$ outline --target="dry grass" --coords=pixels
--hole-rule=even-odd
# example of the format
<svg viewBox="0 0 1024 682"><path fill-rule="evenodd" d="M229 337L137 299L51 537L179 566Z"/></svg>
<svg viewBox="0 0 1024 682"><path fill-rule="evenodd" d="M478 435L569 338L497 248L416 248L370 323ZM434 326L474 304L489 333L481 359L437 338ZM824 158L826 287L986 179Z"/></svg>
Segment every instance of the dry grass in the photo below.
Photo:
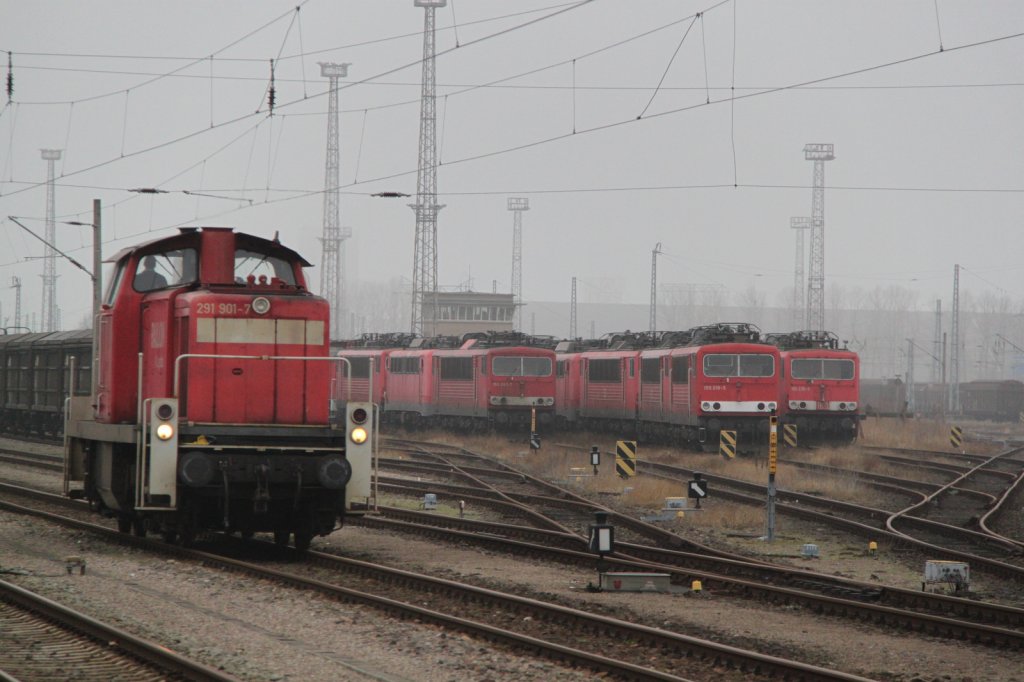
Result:
<svg viewBox="0 0 1024 682"><path fill-rule="evenodd" d="M862 434L859 442L868 445L916 449L950 449L949 440L950 424L939 420L921 418L903 420L896 418L869 418L862 423Z"/></svg>
<svg viewBox="0 0 1024 682"><path fill-rule="evenodd" d="M615 472L615 439L605 434L562 434L544 439L541 451L531 451L526 440L496 434L476 436L452 435L441 432L422 432L408 435L419 440L443 442L492 456L526 473L576 489L583 495L594 498L614 498L610 505L639 515L660 513L668 497L687 497L686 481L674 482L642 475L624 481ZM642 447L638 451L638 458L673 464L703 472L763 482L767 480L765 464L743 459L726 462L714 455L666 447ZM665 524L681 530L688 526L722 529L729 532L755 533L763 531L764 511L760 508L714 501L712 488L712 499L703 504L701 511L687 510L683 516ZM591 445L598 445L602 453L601 462L596 477L590 462Z"/></svg>
<svg viewBox="0 0 1024 682"><path fill-rule="evenodd" d="M641 514L652 514L661 511L667 497L687 497L686 484L641 475L626 481L615 474L615 437L607 434L568 433L544 436L541 451L530 451L525 435L513 438L504 434L455 436L442 432L421 432L407 435L415 439L448 443L496 457L514 467L537 477L574 487L589 497L614 497L610 504ZM865 423L857 446L808 449L780 449L776 482L780 488L868 506L881 506L879 490L860 480L855 473L823 473L785 464L789 460L819 464L845 470L866 472L899 478L939 481L942 477L884 461L877 453L860 449L859 445L920 449L949 450L949 424L933 420L920 419L872 418ZM740 457L727 461L717 455L673 447L641 445L637 452L640 459L670 464L709 474L762 484L768 481L767 458ZM732 532L757 532L764 529L764 509L748 505L738 505L715 499L713 486L701 512L688 512L674 524L685 526L692 525ZM598 445L603 454L596 477L590 464L591 445ZM970 452L984 452L983 446L971 444Z"/></svg>

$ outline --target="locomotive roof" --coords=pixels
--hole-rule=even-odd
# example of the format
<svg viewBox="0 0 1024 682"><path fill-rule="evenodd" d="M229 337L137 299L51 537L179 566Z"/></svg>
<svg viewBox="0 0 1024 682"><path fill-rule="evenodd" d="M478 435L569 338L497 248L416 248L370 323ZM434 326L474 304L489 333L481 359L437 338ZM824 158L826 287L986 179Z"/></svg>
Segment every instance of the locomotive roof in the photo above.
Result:
<svg viewBox="0 0 1024 682"><path fill-rule="evenodd" d="M89 341L92 337L92 330L88 329L51 332L33 332L14 334L0 334L0 346L15 346L30 345L38 343L50 344L83 341Z"/></svg>
<svg viewBox="0 0 1024 682"><path fill-rule="evenodd" d="M155 251L154 247L158 245L168 249L196 246L199 242L200 231L213 230L223 230L234 231L229 227L191 227L189 228L179 228L180 232L176 235L154 239L122 249L103 262L116 262L135 251ZM241 232L235 232L236 245L273 253L286 259L299 261L303 267L312 267L310 263L294 250L281 244L276 237L272 240Z"/></svg>
<svg viewBox="0 0 1024 682"><path fill-rule="evenodd" d="M840 350L838 337L831 331L803 330L785 333L767 333L764 338L765 342L778 346L781 350L814 349Z"/></svg>

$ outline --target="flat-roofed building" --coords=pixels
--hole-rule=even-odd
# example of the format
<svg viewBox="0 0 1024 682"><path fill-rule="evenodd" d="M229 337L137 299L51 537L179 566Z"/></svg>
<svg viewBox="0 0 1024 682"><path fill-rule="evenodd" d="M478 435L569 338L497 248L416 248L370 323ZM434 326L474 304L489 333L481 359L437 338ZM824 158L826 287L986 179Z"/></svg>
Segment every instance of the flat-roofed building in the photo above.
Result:
<svg viewBox="0 0 1024 682"><path fill-rule="evenodd" d="M514 331L515 304L512 293L485 293L466 291L458 292L437 292L437 319L433 335L444 336L458 336L470 332L497 331ZM424 297L424 313L423 318L426 324L430 322L433 296L427 293Z"/></svg>

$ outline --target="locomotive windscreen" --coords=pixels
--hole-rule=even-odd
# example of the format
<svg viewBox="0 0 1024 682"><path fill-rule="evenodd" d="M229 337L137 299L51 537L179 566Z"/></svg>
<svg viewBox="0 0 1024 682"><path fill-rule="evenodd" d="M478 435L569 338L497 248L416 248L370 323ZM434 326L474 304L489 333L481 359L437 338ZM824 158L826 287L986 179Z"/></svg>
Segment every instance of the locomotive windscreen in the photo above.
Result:
<svg viewBox="0 0 1024 682"><path fill-rule="evenodd" d="M493 358L492 371L495 376L529 376L540 377L552 375L552 364L549 358L541 357L497 356Z"/></svg>
<svg viewBox="0 0 1024 682"><path fill-rule="evenodd" d="M704 356L704 375L710 377L769 377L774 375L774 360L772 356L767 354L723 354L708 354Z"/></svg>
<svg viewBox="0 0 1024 682"><path fill-rule="evenodd" d="M794 358L791 367L792 379L822 379L849 380L854 378L855 369L853 360L843 359L801 358Z"/></svg>

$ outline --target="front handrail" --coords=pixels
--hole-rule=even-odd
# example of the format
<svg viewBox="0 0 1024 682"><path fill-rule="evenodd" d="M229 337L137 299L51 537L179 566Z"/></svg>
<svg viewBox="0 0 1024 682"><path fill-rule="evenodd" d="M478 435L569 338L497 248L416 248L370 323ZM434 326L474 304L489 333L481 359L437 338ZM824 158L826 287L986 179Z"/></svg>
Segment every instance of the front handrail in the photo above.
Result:
<svg viewBox="0 0 1024 682"><path fill-rule="evenodd" d="M181 371L182 360L191 359L230 359L275 361L279 360L290 361L322 361L335 362L340 361L345 363L347 381L351 383L351 363L347 358L332 356L282 356L260 355L232 355L187 353L176 356L174 367L174 381L172 397L179 398Z"/></svg>

